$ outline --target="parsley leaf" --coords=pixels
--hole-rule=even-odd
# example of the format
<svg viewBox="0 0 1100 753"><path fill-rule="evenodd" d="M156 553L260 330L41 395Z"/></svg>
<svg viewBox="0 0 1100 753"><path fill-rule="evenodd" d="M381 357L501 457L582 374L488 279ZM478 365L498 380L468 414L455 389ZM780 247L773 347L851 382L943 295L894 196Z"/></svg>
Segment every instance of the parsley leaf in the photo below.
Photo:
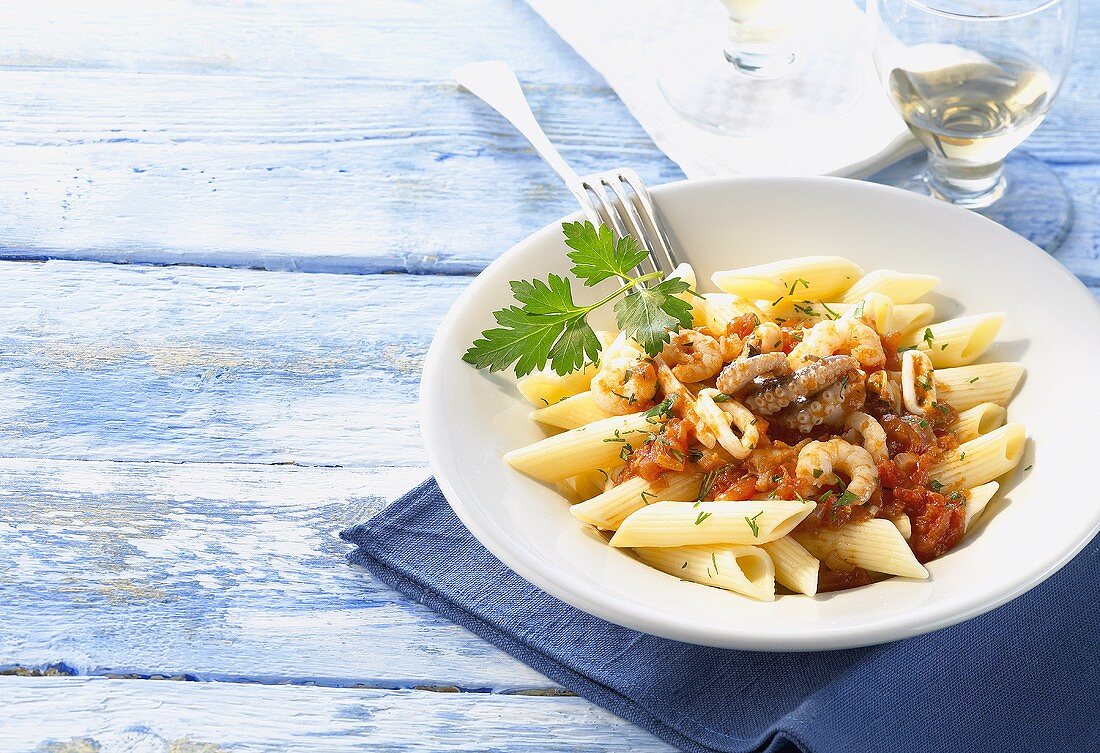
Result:
<svg viewBox="0 0 1100 753"><path fill-rule="evenodd" d="M633 270L647 255L631 237L616 240L610 228L602 226L597 230L590 222L562 224L567 244L572 250L567 256L575 263L572 273L588 287L615 276L624 283L617 290L589 305L578 304L573 300L570 278L551 274L544 280L511 281L510 286L518 306L511 306L492 312L498 326L484 331L463 356L463 360L479 368L500 371L514 365L515 374L520 377L549 365L559 375L568 374L599 358L601 344L587 321L590 312L618 298L615 309L620 328L639 341L650 355L657 355L670 338L670 331L691 327L691 304L675 296L691 288L686 281L676 278L666 279L646 288L640 285L663 276L656 272L635 277Z"/></svg>
<svg viewBox="0 0 1100 753"><path fill-rule="evenodd" d="M573 275L583 280L586 286L591 286L612 277L618 277L627 282L632 276L632 271L648 254L639 248L634 238L628 237L615 240L613 232L604 224L598 230L588 221L562 224L567 245L574 250L566 255L576 264L571 270Z"/></svg>
<svg viewBox="0 0 1100 753"><path fill-rule="evenodd" d="M686 281L678 278L670 278L648 288L637 288L616 303L614 309L619 328L635 339L649 355L657 355L670 340L670 330L691 327L691 304L674 296L690 288Z"/></svg>

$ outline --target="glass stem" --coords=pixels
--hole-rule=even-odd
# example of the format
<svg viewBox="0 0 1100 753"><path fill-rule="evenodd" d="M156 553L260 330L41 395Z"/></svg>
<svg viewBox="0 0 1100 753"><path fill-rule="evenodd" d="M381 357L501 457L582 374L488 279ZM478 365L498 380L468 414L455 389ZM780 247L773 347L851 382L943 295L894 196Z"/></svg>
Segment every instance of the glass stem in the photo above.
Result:
<svg viewBox="0 0 1100 753"><path fill-rule="evenodd" d="M925 178L930 190L936 197L967 208L978 209L990 206L1002 196L1005 190L1006 182L1003 172L1004 160L985 165L962 164L941 158L930 152Z"/></svg>
<svg viewBox="0 0 1100 753"><path fill-rule="evenodd" d="M761 78L776 78L786 75L795 59L794 52L780 45L777 39L783 36L776 29L758 26L750 22L730 18L729 38L725 51L725 58L745 75Z"/></svg>

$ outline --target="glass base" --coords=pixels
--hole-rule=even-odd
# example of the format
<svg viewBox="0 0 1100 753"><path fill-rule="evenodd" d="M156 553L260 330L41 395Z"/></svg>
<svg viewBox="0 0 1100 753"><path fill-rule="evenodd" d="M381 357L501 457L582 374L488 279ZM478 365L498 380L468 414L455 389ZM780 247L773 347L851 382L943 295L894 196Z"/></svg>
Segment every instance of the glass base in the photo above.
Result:
<svg viewBox="0 0 1100 753"><path fill-rule="evenodd" d="M843 18L822 24L807 23L811 31L795 41L794 53L780 56L781 65L769 65L754 73L748 69L747 61L733 61L725 49L727 22L704 17L671 40L663 55L663 66L657 78L658 88L670 105L683 117L702 128L725 135L746 137L796 128L807 120L834 117L850 110L860 99L869 81L866 43L863 29Z"/></svg>
<svg viewBox="0 0 1100 753"><path fill-rule="evenodd" d="M1073 205L1068 193L1058 177L1047 164L1023 152L1015 151L1005 161L1004 184L999 197L989 206L972 210L1001 224L1049 252L1053 252L1062 244L1073 222ZM871 181L897 187L942 199L930 186L926 178L926 156L922 153L900 161L870 177Z"/></svg>

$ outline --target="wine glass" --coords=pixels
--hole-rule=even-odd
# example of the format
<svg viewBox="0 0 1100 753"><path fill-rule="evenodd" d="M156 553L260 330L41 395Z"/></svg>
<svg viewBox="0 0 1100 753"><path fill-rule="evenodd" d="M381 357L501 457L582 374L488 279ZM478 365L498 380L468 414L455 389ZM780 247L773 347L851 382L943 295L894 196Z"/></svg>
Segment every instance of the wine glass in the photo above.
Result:
<svg viewBox="0 0 1100 753"><path fill-rule="evenodd" d="M810 119L838 115L859 101L866 84L873 79L863 16L850 0L698 0L679 4L676 15L685 18L663 51L657 84L665 98L681 116L708 130L731 136L748 136L791 129Z"/></svg>
<svg viewBox="0 0 1100 753"><path fill-rule="evenodd" d="M925 169L916 171L912 160L874 178L975 210L1010 227L1050 251L1064 238L1072 216L1072 204L1056 175L1043 162L1019 152L1009 156L1041 123L1062 83L1071 61L1078 6L1075 0L868 0L868 12L873 28L873 55L879 78L891 102L925 149Z"/></svg>

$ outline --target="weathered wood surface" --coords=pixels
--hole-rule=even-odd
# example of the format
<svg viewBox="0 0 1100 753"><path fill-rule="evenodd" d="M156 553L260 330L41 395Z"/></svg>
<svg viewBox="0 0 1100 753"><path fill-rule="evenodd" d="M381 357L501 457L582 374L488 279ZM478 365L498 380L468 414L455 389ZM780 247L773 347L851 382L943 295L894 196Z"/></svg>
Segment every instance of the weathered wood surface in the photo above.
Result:
<svg viewBox="0 0 1100 753"><path fill-rule="evenodd" d="M0 263L0 381L0 447L6 456L117 460L286 462L368 467L423 466L425 462L416 427L416 398L420 364L439 320L469 279L461 277L268 273L188 267L166 268L55 261L43 263Z"/></svg>
<svg viewBox="0 0 1100 753"><path fill-rule="evenodd" d="M448 74L457 64L496 56L512 63L529 86L537 117L581 173L629 163L653 184L678 179L682 174L656 148L601 79L518 0L477 0L460 3L344 3L212 4L162 1L153 3L8 4L1 10L0 93L6 106L0 141L0 257L172 262L345 272L475 272L528 232L574 209L571 199L521 139L483 104L457 91ZM1050 118L1026 144L1074 186L1100 184L1100 99L1097 95L1100 39L1100 5L1091 4L1084 18L1078 63ZM1096 201L1095 188L1076 195L1082 228L1057 253L1079 275L1100 255L1095 217L1084 211Z"/></svg>
<svg viewBox="0 0 1100 753"><path fill-rule="evenodd" d="M423 469L349 469L217 463L137 463L0 459L0 552L0 603L7 605L0 631L0 669L54 670L82 675L183 677L187 679L399 688L446 685L477 691L505 692L554 686L549 680L425 608L400 597L341 559L348 546L338 539L339 530L371 516L424 477Z"/></svg>
<svg viewBox="0 0 1100 753"><path fill-rule="evenodd" d="M0 678L0 699L4 699L0 753L146 753L257 753L271 751L330 753L365 751L372 753L435 753L475 751L502 751L530 753L595 753L630 750L663 753L673 750L634 726L575 697L513 695L245 685L235 684L64 678ZM44 719L43 708L54 710Z"/></svg>

